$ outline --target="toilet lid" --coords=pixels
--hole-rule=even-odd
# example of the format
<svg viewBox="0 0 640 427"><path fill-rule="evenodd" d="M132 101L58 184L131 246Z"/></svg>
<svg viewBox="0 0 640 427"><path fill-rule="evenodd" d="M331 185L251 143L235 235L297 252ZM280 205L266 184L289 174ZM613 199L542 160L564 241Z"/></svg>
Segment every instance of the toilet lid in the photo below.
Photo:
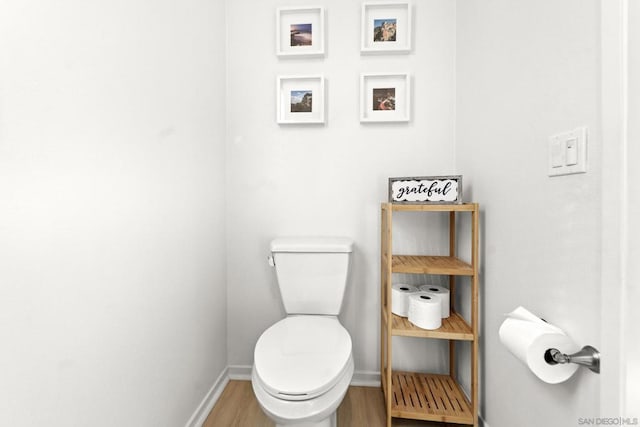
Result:
<svg viewBox="0 0 640 427"><path fill-rule="evenodd" d="M288 317L278 322L266 330L257 341L254 354L254 369L264 389L275 397L287 400L306 400L322 394L334 386L347 368L351 355L352 346L349 334L335 317L306 315Z"/></svg>

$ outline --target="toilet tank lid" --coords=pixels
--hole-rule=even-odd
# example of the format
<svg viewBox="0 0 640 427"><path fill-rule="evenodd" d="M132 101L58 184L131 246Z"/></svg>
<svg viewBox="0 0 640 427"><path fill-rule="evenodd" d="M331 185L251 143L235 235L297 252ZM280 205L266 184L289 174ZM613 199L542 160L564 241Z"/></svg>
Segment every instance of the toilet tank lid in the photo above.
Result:
<svg viewBox="0 0 640 427"><path fill-rule="evenodd" d="M290 252L313 253L349 253L353 251L353 240L345 237L283 237L274 239L271 243L271 252Z"/></svg>

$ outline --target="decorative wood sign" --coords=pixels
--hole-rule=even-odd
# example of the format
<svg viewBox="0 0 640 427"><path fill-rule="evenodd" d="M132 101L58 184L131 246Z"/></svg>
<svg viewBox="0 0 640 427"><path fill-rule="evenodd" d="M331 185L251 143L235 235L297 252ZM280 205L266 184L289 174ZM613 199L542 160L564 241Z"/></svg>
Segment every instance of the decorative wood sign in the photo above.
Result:
<svg viewBox="0 0 640 427"><path fill-rule="evenodd" d="M411 177L389 178L389 202L403 204L445 204L449 203L462 204L462 175L456 175L454 176L439 176Z"/></svg>

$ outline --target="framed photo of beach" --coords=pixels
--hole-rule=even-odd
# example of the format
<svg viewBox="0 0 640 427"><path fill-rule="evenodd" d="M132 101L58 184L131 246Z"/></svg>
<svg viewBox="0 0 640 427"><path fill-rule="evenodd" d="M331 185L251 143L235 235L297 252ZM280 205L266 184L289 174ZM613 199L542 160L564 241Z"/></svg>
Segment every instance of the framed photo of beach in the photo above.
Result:
<svg viewBox="0 0 640 427"><path fill-rule="evenodd" d="M412 32L411 3L407 2L393 3L372 3L367 2L362 4L361 41L361 53L408 53L411 49Z"/></svg>
<svg viewBox="0 0 640 427"><path fill-rule="evenodd" d="M323 56L325 52L325 24L325 15L324 8L320 7L308 7L306 8L281 8L277 9L276 18L276 54L280 57L313 56Z"/></svg>
<svg viewBox="0 0 640 427"><path fill-rule="evenodd" d="M324 76L278 76L277 81L277 123L282 124L322 124L325 120L325 97Z"/></svg>
<svg viewBox="0 0 640 427"><path fill-rule="evenodd" d="M410 76L405 73L400 74L361 74L361 104L360 109L361 113L360 118L360 122L408 122L410 118L411 101Z"/></svg>

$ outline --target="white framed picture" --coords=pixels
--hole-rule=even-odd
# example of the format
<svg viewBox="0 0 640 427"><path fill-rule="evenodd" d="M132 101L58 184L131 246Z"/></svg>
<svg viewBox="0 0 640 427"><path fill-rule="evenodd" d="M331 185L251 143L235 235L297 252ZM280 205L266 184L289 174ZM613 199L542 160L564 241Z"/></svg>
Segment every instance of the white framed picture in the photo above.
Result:
<svg viewBox="0 0 640 427"><path fill-rule="evenodd" d="M315 124L324 123L325 117L325 96L324 77L320 75L316 76L279 76L277 79L277 122L280 124Z"/></svg>
<svg viewBox="0 0 640 427"><path fill-rule="evenodd" d="M312 56L323 56L325 52L325 31L324 27L325 15L324 8L320 7L308 7L304 8L281 8L277 9L276 18L276 52L279 57Z"/></svg>
<svg viewBox="0 0 640 427"><path fill-rule="evenodd" d="M412 32L411 3L407 2L393 3L365 2L362 6L361 39L361 53L408 53L411 49Z"/></svg>
<svg viewBox="0 0 640 427"><path fill-rule="evenodd" d="M411 90L410 77L408 73L388 74L361 74L361 110L360 122L408 122L410 118Z"/></svg>

